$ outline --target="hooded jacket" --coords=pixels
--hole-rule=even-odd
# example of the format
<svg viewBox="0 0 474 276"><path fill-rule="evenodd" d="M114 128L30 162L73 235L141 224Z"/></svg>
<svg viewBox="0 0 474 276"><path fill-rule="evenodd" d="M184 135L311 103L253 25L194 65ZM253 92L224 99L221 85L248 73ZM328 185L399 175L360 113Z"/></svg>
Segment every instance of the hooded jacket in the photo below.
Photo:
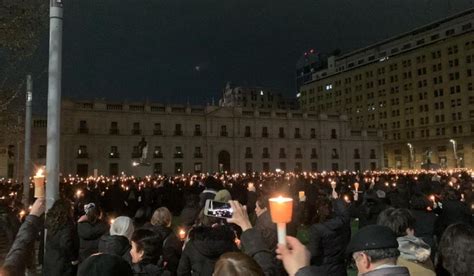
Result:
<svg viewBox="0 0 474 276"><path fill-rule="evenodd" d="M126 237L117 235L110 235L106 234L101 237L99 243L98 248L99 252L114 255L120 256L121 257L129 251L131 247L129 241Z"/></svg>
<svg viewBox="0 0 474 276"><path fill-rule="evenodd" d="M171 228L159 225L155 225L150 227L149 229L155 232L160 238L163 242L162 247L162 256L161 263L163 268L168 271L173 275L175 275L177 270L182 251L182 243L174 233Z"/></svg>
<svg viewBox="0 0 474 276"><path fill-rule="evenodd" d="M177 273L177 275L188 275L211 276L214 270L214 266L219 257L226 252L237 251L237 248L234 242L234 234L230 228L224 225L225 226L209 227L197 227L192 230L190 234L190 240L186 243L179 262Z"/></svg>
<svg viewBox="0 0 474 276"><path fill-rule="evenodd" d="M397 265L404 266L408 268L410 275L431 276L435 276L434 267L432 262L430 258L431 252L429 245L425 243L422 239L414 236L405 236L397 238L399 245L400 256L397 260Z"/></svg>
<svg viewBox="0 0 474 276"><path fill-rule="evenodd" d="M105 223L103 221L97 220L97 222L93 223L86 221L78 223L78 235L80 239L79 260L82 261L91 255L98 252L98 246L100 237L105 234L108 230L109 226Z"/></svg>

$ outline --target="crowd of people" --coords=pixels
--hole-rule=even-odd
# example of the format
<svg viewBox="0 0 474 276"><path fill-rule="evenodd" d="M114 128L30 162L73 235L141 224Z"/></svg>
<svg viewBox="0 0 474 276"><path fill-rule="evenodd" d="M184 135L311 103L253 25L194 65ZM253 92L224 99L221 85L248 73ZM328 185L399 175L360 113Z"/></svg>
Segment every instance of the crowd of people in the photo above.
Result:
<svg viewBox="0 0 474 276"><path fill-rule="evenodd" d="M357 269L360 275L449 275L456 276L473 275L474 249L473 208L472 194L474 183L474 174L471 170L429 171L394 171L333 172L218 173L170 176L158 175L140 178L131 176L81 178L77 176L62 177L60 184L60 197L44 216L45 199L37 198L31 206L21 205L22 184L6 180L0 186L0 229L8 247L3 263L1 275L24 275L40 266L44 275L240 275L347 275L348 268ZM287 226L286 245L279 243L276 226L272 221L268 198L280 195L293 198L293 219ZM230 203L233 217L227 219L208 216L204 211L206 200Z"/></svg>

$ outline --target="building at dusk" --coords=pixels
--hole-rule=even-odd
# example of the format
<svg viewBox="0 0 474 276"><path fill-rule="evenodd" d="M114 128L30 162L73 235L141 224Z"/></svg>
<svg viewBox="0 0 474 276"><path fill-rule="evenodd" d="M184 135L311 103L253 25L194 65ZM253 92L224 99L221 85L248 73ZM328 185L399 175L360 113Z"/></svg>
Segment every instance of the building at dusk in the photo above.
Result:
<svg viewBox="0 0 474 276"><path fill-rule="evenodd" d="M326 61L317 63L326 65L310 73L300 72L303 77L296 79L303 82L297 96L303 109L312 112L347 114L351 125L369 129L382 129L384 133L384 167L397 168L421 168L433 163L441 167L474 167L474 8L461 13L342 55L328 57Z"/></svg>
<svg viewBox="0 0 474 276"><path fill-rule="evenodd" d="M238 172L286 170L303 170L307 171L339 169L360 170L380 168L382 157L382 133L374 130L361 130L351 129L346 116L319 114L313 112L291 111L276 109L250 109L237 107L199 106L174 106L145 103L117 103L97 101L84 102L62 101L61 136L61 173L68 174L91 175L95 173L107 175L153 173L172 174L215 171L234 171ZM38 118L33 121L32 158L34 165L39 166L45 164L46 150L46 121ZM143 159L143 140L146 144L146 157ZM140 162L147 165L132 166Z"/></svg>

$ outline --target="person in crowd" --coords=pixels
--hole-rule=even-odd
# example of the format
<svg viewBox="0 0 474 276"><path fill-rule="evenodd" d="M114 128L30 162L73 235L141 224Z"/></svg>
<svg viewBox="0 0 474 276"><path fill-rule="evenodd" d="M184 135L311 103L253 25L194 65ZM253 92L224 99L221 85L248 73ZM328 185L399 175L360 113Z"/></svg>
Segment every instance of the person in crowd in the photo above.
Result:
<svg viewBox="0 0 474 276"><path fill-rule="evenodd" d="M109 225L100 218L101 213L94 203L89 203L84 206L85 215L81 216L78 221L78 235L80 239L79 257L79 261L81 262L91 255L98 252L98 248L100 237L104 235L109 230Z"/></svg>
<svg viewBox="0 0 474 276"><path fill-rule="evenodd" d="M263 276L264 274L261 267L257 263L254 259L243 253L239 252L229 252L222 255L221 256L216 263L213 275L216 276L239 276L243 275L254 276Z"/></svg>
<svg viewBox="0 0 474 276"><path fill-rule="evenodd" d="M268 201L268 197L262 195L258 197L255 206L255 212L257 219L255 224L255 228L261 235L264 241L267 248L271 250L275 250L278 242L277 237L276 224L272 222L269 210Z"/></svg>
<svg viewBox="0 0 474 276"><path fill-rule="evenodd" d="M276 251L277 255L277 259L281 260L283 264L285 269L289 276L306 276L319 275L316 267L310 265L310 259L311 255L308 249L297 239L291 236L286 236L286 245L278 244Z"/></svg>
<svg viewBox="0 0 474 276"><path fill-rule="evenodd" d="M311 253L311 264L320 268L320 271L326 275L346 275L346 270L345 253L346 247L350 240L351 235L350 222L350 217L343 201L339 199L332 200L322 195L317 201L313 219L313 224L310 229L309 233L310 239L308 247Z"/></svg>
<svg viewBox="0 0 474 276"><path fill-rule="evenodd" d="M77 276L133 276L132 270L129 264L124 260L118 256L109 254L94 254L86 259L79 267Z"/></svg>
<svg viewBox="0 0 474 276"><path fill-rule="evenodd" d="M200 196L200 208L203 208L207 199L214 199L215 196L217 192L215 191L219 190L222 185L217 179L212 176L208 176L205 180L204 182L205 190L203 190L199 196Z"/></svg>
<svg viewBox="0 0 474 276"><path fill-rule="evenodd" d="M437 275L444 276L444 275L455 276L470 276L474 275L474 229L471 225L463 224L454 224L447 227L440 240L439 247L439 253L437 267Z"/></svg>
<svg viewBox="0 0 474 276"><path fill-rule="evenodd" d="M430 246L432 252L431 255L434 256L435 242L434 235L434 231L437 218L436 214L432 211L433 209L433 204L425 195L421 194L415 194L410 200L410 205L411 207L410 211L413 216L415 220L414 229L416 236L420 238L426 243Z"/></svg>
<svg viewBox="0 0 474 276"><path fill-rule="evenodd" d="M348 246L346 251L348 254L352 254L352 257L358 270L358 275L363 276L383 276L387 275L396 276L401 276L418 275L416 274L411 274L406 267L397 265L397 260L400 254L396 235L390 228L380 225L369 225L359 230L352 238Z"/></svg>
<svg viewBox="0 0 474 276"><path fill-rule="evenodd" d="M42 230L43 224L40 218L45 210L45 198L38 198L32 206L30 213L26 218L19 231L4 261L2 271L3 269L3 275L7 276L24 275L25 271L27 258L31 257L30 251L31 249L31 245L38 236L38 233Z"/></svg>
<svg viewBox="0 0 474 276"><path fill-rule="evenodd" d="M73 210L71 202L65 199L58 199L49 210L45 221L46 233L45 250L43 268L45 275L52 276L62 276L75 275L75 264L77 264L78 256L78 251L76 243L77 235L72 217Z"/></svg>
<svg viewBox="0 0 474 276"><path fill-rule="evenodd" d="M430 276L435 276L434 267L430 258L431 252L429 245L419 238L414 235L414 230L415 220L414 218L408 209L402 209L388 208L381 213L376 224L389 227L396 235L399 246L400 256L397 260L397 264L408 268L411 275Z"/></svg>
<svg viewBox="0 0 474 276"><path fill-rule="evenodd" d="M159 276L163 274L163 270L158 266L158 262L160 258L162 247L162 240L152 231L148 229L138 229L133 233L131 241L131 248L130 252L131 260L131 264L134 275L153 276Z"/></svg>
<svg viewBox="0 0 474 276"><path fill-rule="evenodd" d="M150 218L146 216L146 209L142 207L140 207L135 213L133 220L135 229L138 229L144 227L144 226Z"/></svg>
<svg viewBox="0 0 474 276"><path fill-rule="evenodd" d="M173 275L175 275L177 270L178 265L182 250L182 243L176 235L171 228L172 218L173 218L171 212L165 207L159 207L154 213L151 219L151 225L150 229L163 241L162 246L162 257L160 262L162 267Z"/></svg>
<svg viewBox="0 0 474 276"><path fill-rule="evenodd" d="M353 205L351 212L352 216L359 218L359 229L360 229L368 225L376 224L377 219L379 214L385 209L389 207L385 199L385 192L381 190L368 189L365 193L361 205L357 206L357 204Z"/></svg>
<svg viewBox="0 0 474 276"><path fill-rule="evenodd" d="M133 221L129 217L121 216L115 219L111 226L108 234L103 235L100 239L98 247L98 251L102 253L107 254L116 255L121 257L128 253L131 247L130 240L134 231Z"/></svg>
<svg viewBox="0 0 474 276"><path fill-rule="evenodd" d="M181 224L187 229L191 227L194 223L200 211L199 202L199 196L195 194L191 193L184 196L185 200L185 205L182 211L181 210L180 218Z"/></svg>
<svg viewBox="0 0 474 276"><path fill-rule="evenodd" d="M460 192L451 187L446 187L441 196L442 200L441 201L441 207L436 209L437 212L439 212L439 217L437 221L436 226L435 232L438 237L441 237L444 231L449 225L457 223L464 223L468 224L471 223L471 213L467 205L463 202L461 200L462 197Z"/></svg>

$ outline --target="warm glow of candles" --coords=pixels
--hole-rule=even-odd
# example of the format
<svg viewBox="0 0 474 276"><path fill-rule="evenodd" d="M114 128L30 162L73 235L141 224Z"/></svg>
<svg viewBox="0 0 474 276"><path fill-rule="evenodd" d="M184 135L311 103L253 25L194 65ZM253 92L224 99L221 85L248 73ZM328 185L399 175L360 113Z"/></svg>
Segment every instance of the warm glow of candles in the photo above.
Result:
<svg viewBox="0 0 474 276"><path fill-rule="evenodd" d="M302 201L305 199L305 191L299 191L298 196L299 194L299 200Z"/></svg>
<svg viewBox="0 0 474 276"><path fill-rule="evenodd" d="M82 196L82 190L78 189L76 192L76 197L78 198Z"/></svg>
<svg viewBox="0 0 474 276"><path fill-rule="evenodd" d="M354 185L355 191L358 191L359 189L359 185L361 185L357 182L355 182Z"/></svg>
<svg viewBox="0 0 474 276"><path fill-rule="evenodd" d="M275 223L287 223L291 222L292 216L293 203L293 199L291 198L287 198L280 196L276 198L271 198L269 199L269 203L272 220Z"/></svg>
<svg viewBox="0 0 474 276"><path fill-rule="evenodd" d="M34 188L35 186L34 193L34 197L37 198L44 198L45 196L45 177L43 174L43 169L38 169L35 176L33 177L34 181Z"/></svg>
<svg viewBox="0 0 474 276"><path fill-rule="evenodd" d="M110 225L112 225L115 221L114 217L113 219L112 217L109 221Z"/></svg>
<svg viewBox="0 0 474 276"><path fill-rule="evenodd" d="M351 202L349 196L348 195L344 195L344 201L348 203L350 203Z"/></svg>
<svg viewBox="0 0 474 276"><path fill-rule="evenodd" d="M181 240L185 240L186 238L186 231L184 229L180 229L178 235L180 239Z"/></svg>

